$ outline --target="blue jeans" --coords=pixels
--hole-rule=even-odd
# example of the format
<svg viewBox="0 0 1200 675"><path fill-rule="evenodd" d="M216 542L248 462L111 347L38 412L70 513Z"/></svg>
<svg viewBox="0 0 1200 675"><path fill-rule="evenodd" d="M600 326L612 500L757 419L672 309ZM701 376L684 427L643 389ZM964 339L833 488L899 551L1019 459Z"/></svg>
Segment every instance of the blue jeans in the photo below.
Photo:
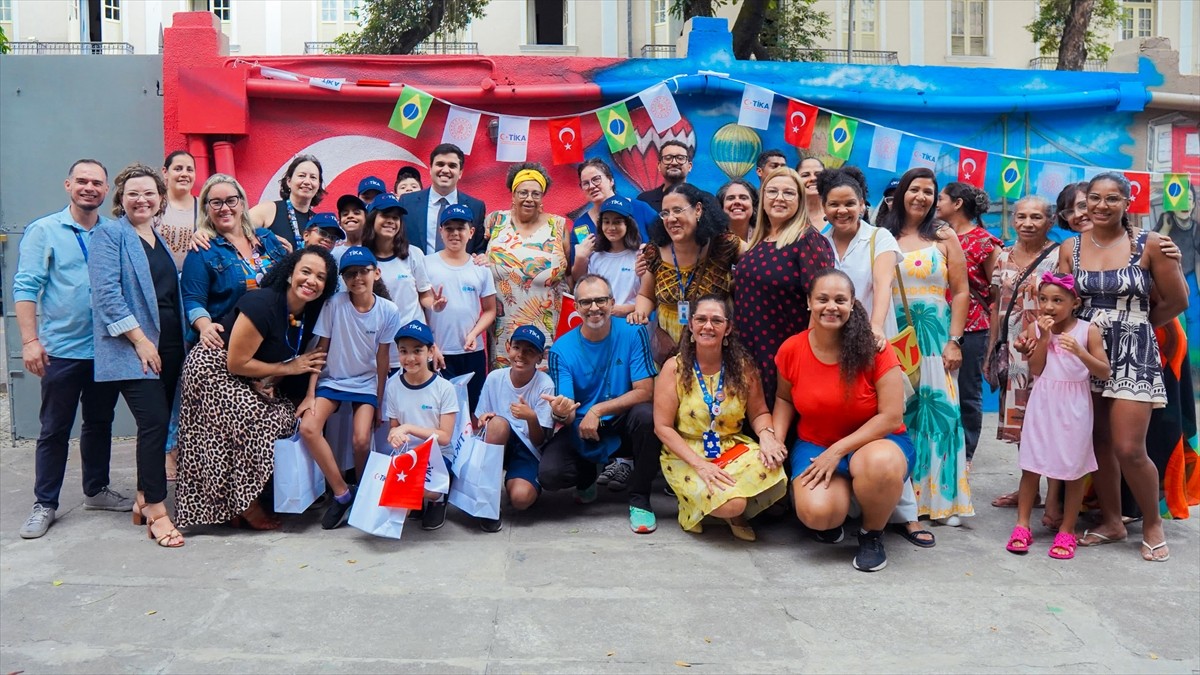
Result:
<svg viewBox="0 0 1200 675"><path fill-rule="evenodd" d="M69 442L78 407L82 404L82 423L80 441L83 487L85 495L94 496L109 484L112 431L118 389L111 383L93 381L93 360L50 358L41 382L40 432L35 449L35 498L37 503L57 510L69 454Z"/></svg>

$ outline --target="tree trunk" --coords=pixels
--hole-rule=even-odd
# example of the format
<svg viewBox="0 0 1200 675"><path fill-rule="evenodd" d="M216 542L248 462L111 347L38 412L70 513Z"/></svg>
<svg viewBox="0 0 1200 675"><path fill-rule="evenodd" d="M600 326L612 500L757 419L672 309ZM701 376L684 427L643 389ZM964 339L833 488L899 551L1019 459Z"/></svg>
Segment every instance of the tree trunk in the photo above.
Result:
<svg viewBox="0 0 1200 675"><path fill-rule="evenodd" d="M411 54L416 47L427 38L434 34L441 25L446 13L446 0L434 0L427 5L421 25L400 32L392 42L390 51L391 55L400 55Z"/></svg>
<svg viewBox="0 0 1200 675"><path fill-rule="evenodd" d="M753 54L766 53L759 40L767 17L768 8L767 4L768 0L744 0L732 29L733 46L735 57L742 60L749 59Z"/></svg>
<svg viewBox="0 0 1200 675"><path fill-rule="evenodd" d="M696 16L705 17L714 17L715 11L713 4L713 0L686 0L685 9L683 19L686 20Z"/></svg>
<svg viewBox="0 0 1200 675"><path fill-rule="evenodd" d="M1096 0L1072 0L1064 24L1064 28L1059 50L1057 70L1065 70L1078 71L1082 70L1087 57L1086 38Z"/></svg>

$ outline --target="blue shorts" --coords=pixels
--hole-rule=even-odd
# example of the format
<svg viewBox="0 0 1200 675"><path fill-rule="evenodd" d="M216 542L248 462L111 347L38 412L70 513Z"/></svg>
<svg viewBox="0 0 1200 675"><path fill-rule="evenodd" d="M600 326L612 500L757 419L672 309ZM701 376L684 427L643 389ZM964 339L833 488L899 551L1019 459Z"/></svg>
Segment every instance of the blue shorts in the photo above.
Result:
<svg viewBox="0 0 1200 675"><path fill-rule="evenodd" d="M516 479L522 479L532 484L540 494L542 489L538 480L539 467L540 461L525 444L513 433L505 446L505 453L504 466L506 474L505 481Z"/></svg>
<svg viewBox="0 0 1200 675"><path fill-rule="evenodd" d="M803 473L813 459L820 455L827 448L802 440L798 440L789 454L789 479L793 480ZM906 480L911 473L915 458L915 448L907 432L898 434L889 434L883 438L896 444L905 456L907 465ZM836 468L836 473L850 477L850 460L852 452L841 459Z"/></svg>
<svg viewBox="0 0 1200 675"><path fill-rule="evenodd" d="M318 386L315 392L316 397L338 402L340 407L340 402L349 402L353 404L366 404L378 408L378 400L376 395L372 394L351 393L342 391L330 387Z"/></svg>

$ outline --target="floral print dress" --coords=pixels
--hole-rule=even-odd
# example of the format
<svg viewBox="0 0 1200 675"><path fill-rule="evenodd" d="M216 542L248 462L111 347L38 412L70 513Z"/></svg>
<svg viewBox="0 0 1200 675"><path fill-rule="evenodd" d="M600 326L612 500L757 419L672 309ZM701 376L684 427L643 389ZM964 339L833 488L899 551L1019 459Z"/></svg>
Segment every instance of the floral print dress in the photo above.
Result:
<svg viewBox="0 0 1200 675"><path fill-rule="evenodd" d="M497 294L497 320L492 330L489 346L493 368L509 366L505 347L515 328L527 324L536 326L546 337L547 351L553 343L562 304L562 285L568 270L564 238L567 221L561 216L547 215L545 224L530 236L524 237L518 232L509 212L494 212L489 218L489 241L486 253L494 278Z"/></svg>
<svg viewBox="0 0 1200 675"><path fill-rule="evenodd" d="M912 479L919 514L934 519L974 515L966 473L965 437L959 410L959 397L954 378L944 369L942 351L949 338L951 308L946 298L949 281L947 257L934 243L927 247L904 253L897 277L903 281L921 355L919 388L907 403L904 420L915 449ZM893 285L893 303L899 327L902 331L908 324L898 287Z"/></svg>

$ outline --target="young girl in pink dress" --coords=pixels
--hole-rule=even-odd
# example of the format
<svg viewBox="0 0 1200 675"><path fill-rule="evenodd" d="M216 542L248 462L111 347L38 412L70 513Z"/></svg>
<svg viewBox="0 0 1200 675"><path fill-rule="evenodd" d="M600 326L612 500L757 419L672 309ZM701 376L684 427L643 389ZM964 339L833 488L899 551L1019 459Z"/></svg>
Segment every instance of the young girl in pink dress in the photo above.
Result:
<svg viewBox="0 0 1200 675"><path fill-rule="evenodd" d="M1038 292L1040 316L1014 347L1028 353L1030 372L1036 378L1028 400L1019 452L1019 463L1022 473L1019 492L1017 521L1007 545L1007 551L1019 554L1027 553L1033 540L1029 524L1041 476L1066 481L1063 520L1048 555L1057 559L1073 559L1076 547L1074 528L1083 498L1085 477L1097 468L1092 442L1093 406L1088 376L1105 381L1110 375L1110 366L1099 328L1074 316L1081 304L1072 276L1047 272L1041 276Z"/></svg>

